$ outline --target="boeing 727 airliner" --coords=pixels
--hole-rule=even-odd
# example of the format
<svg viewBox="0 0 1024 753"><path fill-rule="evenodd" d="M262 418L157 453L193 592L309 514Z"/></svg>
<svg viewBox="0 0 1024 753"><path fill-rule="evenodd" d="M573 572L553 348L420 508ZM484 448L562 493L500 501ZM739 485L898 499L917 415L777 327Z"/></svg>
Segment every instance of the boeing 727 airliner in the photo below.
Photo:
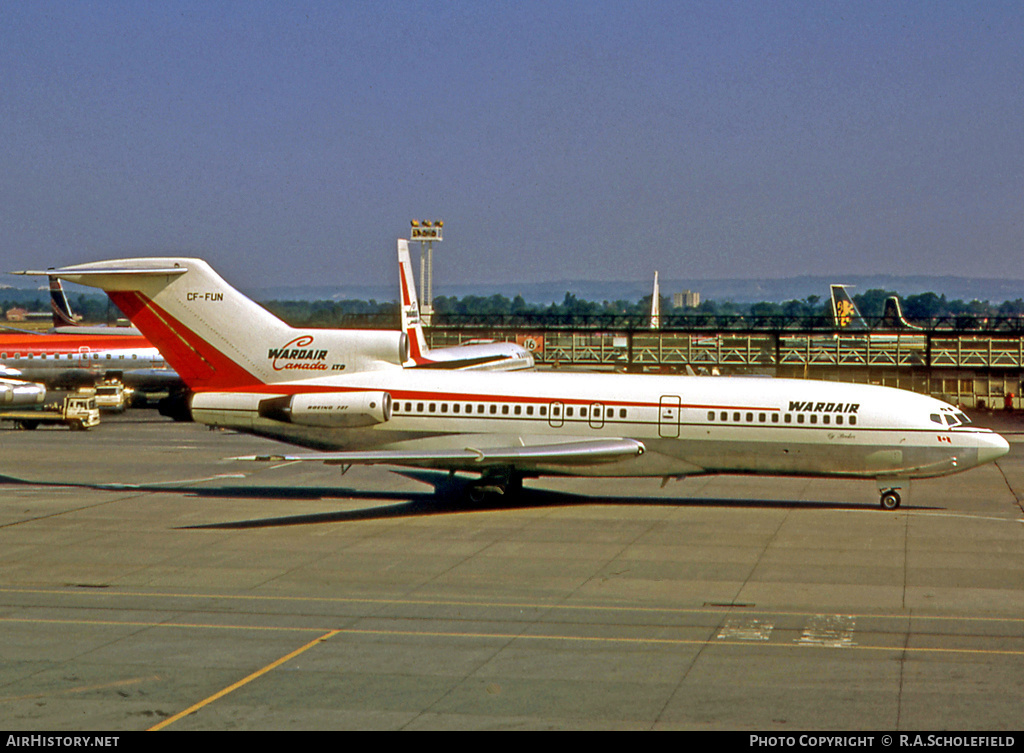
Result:
<svg viewBox="0 0 1024 753"><path fill-rule="evenodd" d="M244 431L319 451L247 459L321 461L333 464L386 464L478 473L470 495L518 489L524 477L555 475L668 478L704 474L746 474L875 479L884 509L897 508L911 478L947 476L1005 456L1009 445L999 434L973 426L957 408L930 397L886 387L802 380L542 372L492 373L406 368L408 342L405 332L293 329L231 287L202 260L187 258L145 258L106 261L49 271L65 279L105 290L116 304L161 352L192 389L191 410L195 421Z"/></svg>

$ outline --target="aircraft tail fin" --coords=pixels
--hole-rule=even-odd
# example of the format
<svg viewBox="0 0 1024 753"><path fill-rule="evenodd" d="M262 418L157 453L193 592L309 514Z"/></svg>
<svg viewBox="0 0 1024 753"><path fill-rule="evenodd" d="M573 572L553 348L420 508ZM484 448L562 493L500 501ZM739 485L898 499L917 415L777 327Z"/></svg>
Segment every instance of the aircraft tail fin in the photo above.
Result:
<svg viewBox="0 0 1024 753"><path fill-rule="evenodd" d="M830 286L831 292L831 307L834 326L840 330L867 330L868 326L846 289L846 285L834 284Z"/></svg>
<svg viewBox="0 0 1024 753"><path fill-rule="evenodd" d="M654 272L654 282L651 306L650 329L659 329L661 325L660 308L660 290L658 278L658 271Z"/></svg>
<svg viewBox="0 0 1024 753"><path fill-rule="evenodd" d="M73 314L68 300L59 278L51 275L49 278L49 287L52 315L53 327L56 328L64 326L74 326L78 323Z"/></svg>
<svg viewBox="0 0 1024 753"><path fill-rule="evenodd" d="M189 258L142 258L105 261L40 272L102 289L158 350L192 390L228 389L291 381L308 376L375 369L402 363L405 358L404 336L396 332L378 331L304 329L290 326L225 282L205 261Z"/></svg>
<svg viewBox="0 0 1024 753"><path fill-rule="evenodd" d="M400 273L401 299L400 303L402 332L407 336L409 347L409 365L418 365L426 362L426 355L429 349L427 343L420 316L420 310L409 249L409 241L405 239L397 239L397 249Z"/></svg>
<svg viewBox="0 0 1024 753"><path fill-rule="evenodd" d="M899 300L897 296L890 296L886 298L881 326L886 329L919 329L921 328L911 324L904 317Z"/></svg>

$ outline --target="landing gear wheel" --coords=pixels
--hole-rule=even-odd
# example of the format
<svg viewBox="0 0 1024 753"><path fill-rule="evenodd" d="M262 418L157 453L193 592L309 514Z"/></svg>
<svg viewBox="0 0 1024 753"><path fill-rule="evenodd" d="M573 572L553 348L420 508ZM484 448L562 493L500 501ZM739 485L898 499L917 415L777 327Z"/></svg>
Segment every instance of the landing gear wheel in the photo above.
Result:
<svg viewBox="0 0 1024 753"><path fill-rule="evenodd" d="M489 499L493 501L504 498L517 496L522 492L523 484L523 478L521 474L513 473L490 473L483 476L477 481L470 484L466 491L469 500L477 504L485 502Z"/></svg>
<svg viewBox="0 0 1024 753"><path fill-rule="evenodd" d="M501 495L505 492L502 488L481 482L470 485L467 491L469 500L475 504L479 504L492 495Z"/></svg>
<svg viewBox="0 0 1024 753"><path fill-rule="evenodd" d="M896 510L901 505L901 498L899 493L895 490L889 490L881 493L880 504L883 510Z"/></svg>

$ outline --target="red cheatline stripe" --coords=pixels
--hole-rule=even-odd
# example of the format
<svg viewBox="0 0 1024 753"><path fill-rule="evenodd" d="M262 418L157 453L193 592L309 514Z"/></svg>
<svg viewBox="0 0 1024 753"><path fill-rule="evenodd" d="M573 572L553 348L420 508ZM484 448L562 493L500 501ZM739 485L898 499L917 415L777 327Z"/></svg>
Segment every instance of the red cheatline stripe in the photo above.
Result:
<svg viewBox="0 0 1024 753"><path fill-rule="evenodd" d="M0 349L8 352L19 351L26 354L75 353L80 352L84 346L89 352L103 350L123 350L153 347L144 337L137 335L101 335L41 334L16 335L0 335Z"/></svg>
<svg viewBox="0 0 1024 753"><path fill-rule="evenodd" d="M470 393L431 392L368 386L348 386L320 384L294 383L290 384L250 384L227 389L205 390L212 391L283 395L318 393L337 393L375 391L379 389L388 392L393 400L412 401L457 402L484 402L545 405L556 402L566 405L589 406L597 403L606 407L662 408L660 402L591 398L570 398L555 396L531 396ZM679 409L686 409L765 412L781 412L780 408L772 407L690 404L680 404Z"/></svg>

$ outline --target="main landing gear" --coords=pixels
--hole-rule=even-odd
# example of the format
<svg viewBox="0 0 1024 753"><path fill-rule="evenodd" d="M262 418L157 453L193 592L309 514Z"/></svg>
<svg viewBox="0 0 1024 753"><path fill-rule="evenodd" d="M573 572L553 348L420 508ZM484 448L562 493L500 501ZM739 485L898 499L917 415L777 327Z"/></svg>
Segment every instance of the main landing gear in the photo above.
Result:
<svg viewBox="0 0 1024 753"><path fill-rule="evenodd" d="M478 504L493 498L521 494L523 486L523 475L510 471L497 471L485 473L481 478L467 485L466 494L470 501Z"/></svg>

